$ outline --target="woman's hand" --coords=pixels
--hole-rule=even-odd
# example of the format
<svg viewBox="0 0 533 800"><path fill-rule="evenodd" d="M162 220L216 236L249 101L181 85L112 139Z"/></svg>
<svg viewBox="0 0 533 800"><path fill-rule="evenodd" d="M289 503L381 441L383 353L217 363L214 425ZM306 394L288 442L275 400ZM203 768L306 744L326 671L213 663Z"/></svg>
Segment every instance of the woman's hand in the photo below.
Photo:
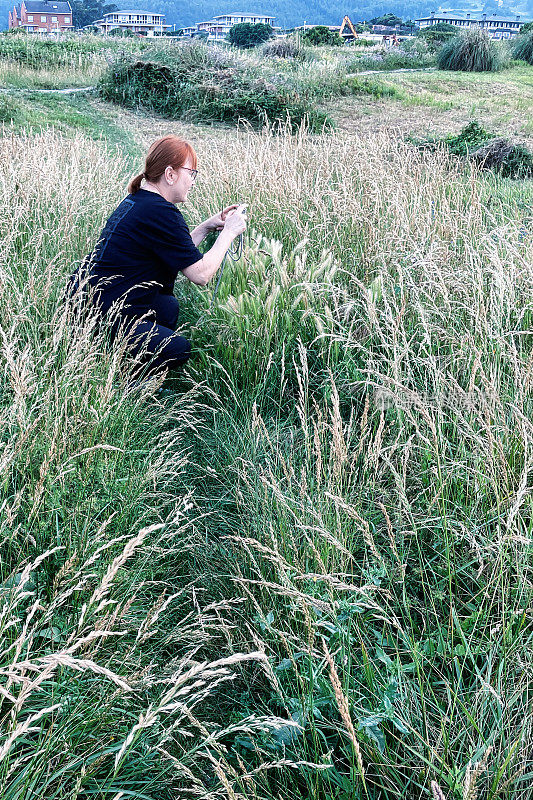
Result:
<svg viewBox="0 0 533 800"><path fill-rule="evenodd" d="M207 232L212 231L220 231L224 228L227 217L234 212L238 205L239 204L232 204L224 209L220 212L204 221L203 225Z"/></svg>
<svg viewBox="0 0 533 800"><path fill-rule="evenodd" d="M227 214L224 224L224 231L229 233L234 238L243 233L246 229L247 218L245 208L243 205L244 214L243 212L235 213L235 209L239 208L239 206L234 206L231 211Z"/></svg>

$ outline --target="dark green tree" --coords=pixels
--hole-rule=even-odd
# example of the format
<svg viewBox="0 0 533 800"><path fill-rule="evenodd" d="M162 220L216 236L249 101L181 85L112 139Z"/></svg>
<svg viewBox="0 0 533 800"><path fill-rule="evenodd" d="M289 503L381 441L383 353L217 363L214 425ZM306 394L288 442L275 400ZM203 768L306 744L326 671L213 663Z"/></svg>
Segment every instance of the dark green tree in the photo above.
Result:
<svg viewBox="0 0 533 800"><path fill-rule="evenodd" d="M329 30L328 26L315 26L302 33L302 40L307 44L318 46L329 45L341 45L343 42L342 37L338 33Z"/></svg>
<svg viewBox="0 0 533 800"><path fill-rule="evenodd" d="M520 30L520 34L524 34L528 33L533 32L533 21L531 21L521 26Z"/></svg>
<svg viewBox="0 0 533 800"><path fill-rule="evenodd" d="M431 50L435 51L446 42L450 39L454 37L459 33L460 29L456 26L451 25L447 23L437 23L437 24L421 28L417 33L417 37L426 41Z"/></svg>
<svg viewBox="0 0 533 800"><path fill-rule="evenodd" d="M387 13L387 14L373 18L368 22L372 25L380 25L394 27L397 25L402 25L402 19L396 15L392 13Z"/></svg>
<svg viewBox="0 0 533 800"><path fill-rule="evenodd" d="M235 25L230 29L228 37L230 43L235 46L242 48L251 48L263 43L273 36L273 28L269 25L262 23L252 24L254 23L240 23Z"/></svg>
<svg viewBox="0 0 533 800"><path fill-rule="evenodd" d="M72 9L73 22L74 28L81 28L86 26L101 18L104 14L118 10L116 4L106 4L100 0L70 0L70 4Z"/></svg>

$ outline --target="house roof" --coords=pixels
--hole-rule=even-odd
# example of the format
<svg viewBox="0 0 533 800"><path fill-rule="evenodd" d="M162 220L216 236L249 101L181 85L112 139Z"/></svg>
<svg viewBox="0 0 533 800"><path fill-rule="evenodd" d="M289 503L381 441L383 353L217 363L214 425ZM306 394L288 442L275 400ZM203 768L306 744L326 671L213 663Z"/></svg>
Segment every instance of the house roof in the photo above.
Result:
<svg viewBox="0 0 533 800"><path fill-rule="evenodd" d="M164 13L137 9L134 10L130 9L118 9L118 10L105 14L104 17L117 14L147 15L158 16L164 16Z"/></svg>
<svg viewBox="0 0 533 800"><path fill-rule="evenodd" d="M258 12L230 12L232 13L227 13L215 16L214 19L218 19L224 17L258 17L275 18L275 16L271 14L266 14Z"/></svg>
<svg viewBox="0 0 533 800"><path fill-rule="evenodd" d="M23 0L24 5L28 13L60 13L71 14L71 8L70 3L65 0Z"/></svg>
<svg viewBox="0 0 533 800"><path fill-rule="evenodd" d="M528 20L520 15L509 16L505 16L495 13L482 18L487 21L512 22L520 22L524 23Z"/></svg>
<svg viewBox="0 0 533 800"><path fill-rule="evenodd" d="M507 16L494 13L490 15L485 15L477 13L470 13L459 11L439 11L419 18L417 21L436 19L449 19L480 22L488 21L509 22L526 22L527 20L519 15L511 16Z"/></svg>

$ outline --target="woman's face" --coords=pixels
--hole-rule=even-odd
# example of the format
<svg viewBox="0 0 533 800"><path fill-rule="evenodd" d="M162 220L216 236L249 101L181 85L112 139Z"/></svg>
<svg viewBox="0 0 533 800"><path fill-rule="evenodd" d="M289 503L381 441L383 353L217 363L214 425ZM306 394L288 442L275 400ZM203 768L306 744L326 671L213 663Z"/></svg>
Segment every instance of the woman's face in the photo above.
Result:
<svg viewBox="0 0 533 800"><path fill-rule="evenodd" d="M189 156L184 165L176 170L173 170L175 178L174 183L172 187L174 198L171 202L178 203L182 203L186 201L189 192L194 185L196 172L193 166L192 160Z"/></svg>

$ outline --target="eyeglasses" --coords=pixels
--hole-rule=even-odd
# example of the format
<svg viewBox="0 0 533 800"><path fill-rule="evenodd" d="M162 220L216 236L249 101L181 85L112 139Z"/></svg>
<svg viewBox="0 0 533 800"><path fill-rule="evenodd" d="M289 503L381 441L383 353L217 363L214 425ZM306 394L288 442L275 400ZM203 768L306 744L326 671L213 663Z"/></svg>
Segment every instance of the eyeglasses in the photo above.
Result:
<svg viewBox="0 0 533 800"><path fill-rule="evenodd" d="M192 179L195 180L197 176L198 172L198 170L197 169L189 168L182 166L181 168L186 170L190 172L191 174Z"/></svg>

